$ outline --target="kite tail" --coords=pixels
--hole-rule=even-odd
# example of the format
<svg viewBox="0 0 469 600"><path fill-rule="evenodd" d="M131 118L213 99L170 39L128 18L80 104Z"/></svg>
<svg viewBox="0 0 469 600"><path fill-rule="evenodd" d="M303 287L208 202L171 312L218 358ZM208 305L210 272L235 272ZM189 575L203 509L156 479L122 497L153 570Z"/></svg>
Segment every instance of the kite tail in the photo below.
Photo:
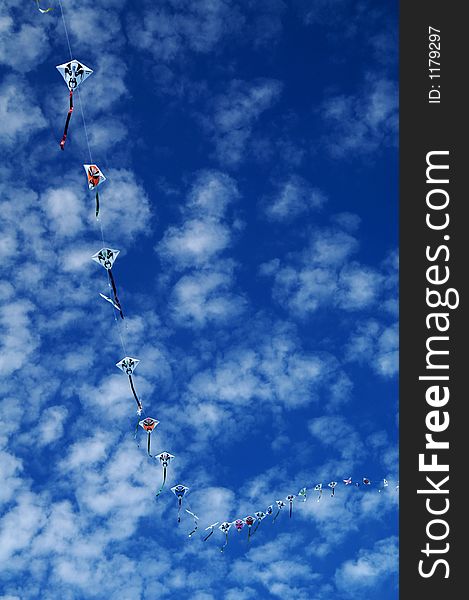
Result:
<svg viewBox="0 0 469 600"><path fill-rule="evenodd" d="M228 543L228 533L225 533L225 542L223 546L221 547L220 551L223 552L226 547Z"/></svg>
<svg viewBox="0 0 469 600"><path fill-rule="evenodd" d="M65 124L63 136L61 141L60 142L60 147L63 151L68 133L68 129L71 117L73 110L73 90L70 90L70 95L69 97L70 101L70 105Z"/></svg>
<svg viewBox="0 0 469 600"><path fill-rule="evenodd" d="M198 517L190 510L186 509L186 512L191 515L194 519L194 528L188 535L189 538L191 538L194 533L198 530Z"/></svg>
<svg viewBox="0 0 469 600"><path fill-rule="evenodd" d="M143 407L137 395L134 387L132 378L130 374L129 375L129 380L131 388L132 391L138 407L138 410L141 411L143 410ZM138 429L138 425L137 423L137 427Z"/></svg>
<svg viewBox="0 0 469 600"><path fill-rule="evenodd" d="M161 493L165 485L167 470L167 469L165 466L163 469L163 481L159 489L156 493L155 498L157 498Z"/></svg>
<svg viewBox="0 0 469 600"><path fill-rule="evenodd" d="M150 457L152 456L151 453L151 433L149 430L148 434L147 443L147 452Z"/></svg>
<svg viewBox="0 0 469 600"><path fill-rule="evenodd" d="M292 516L292 503L290 503L289 514L290 519Z"/></svg>
<svg viewBox="0 0 469 600"><path fill-rule="evenodd" d="M321 491L318 496L317 502L319 502L321 498L322 492L323 491Z"/></svg>
<svg viewBox="0 0 469 600"><path fill-rule="evenodd" d="M99 208L100 210L99 201L99 194L97 190L96 192L96 197L95 195L96 202L96 206L95 215L97 219L99 215Z"/></svg>
<svg viewBox="0 0 469 600"><path fill-rule="evenodd" d="M274 517L272 522L274 523L278 516L280 512L280 510L279 508L275 516Z"/></svg>
<svg viewBox="0 0 469 600"><path fill-rule="evenodd" d="M117 295L117 291L114 278L111 269L108 269L109 281L110 279L111 286L113 291L115 304L119 307L119 310L121 318L124 319L124 315L121 306L120 302Z"/></svg>
<svg viewBox="0 0 469 600"><path fill-rule="evenodd" d="M332 497L334 497L335 493L335 488L332 488L331 498Z"/></svg>
<svg viewBox="0 0 469 600"><path fill-rule="evenodd" d="M213 528L212 531L206 536L203 539L204 543L214 532Z"/></svg>
<svg viewBox="0 0 469 600"><path fill-rule="evenodd" d="M252 535L254 535L258 528L260 523L260 521L258 520L254 529L252 532Z"/></svg>
<svg viewBox="0 0 469 600"><path fill-rule="evenodd" d="M180 523L180 512L181 508L182 500L181 498L178 498L178 523Z"/></svg>
<svg viewBox="0 0 469 600"><path fill-rule="evenodd" d="M250 543L251 533L251 526L249 526L248 529L248 543Z"/></svg>

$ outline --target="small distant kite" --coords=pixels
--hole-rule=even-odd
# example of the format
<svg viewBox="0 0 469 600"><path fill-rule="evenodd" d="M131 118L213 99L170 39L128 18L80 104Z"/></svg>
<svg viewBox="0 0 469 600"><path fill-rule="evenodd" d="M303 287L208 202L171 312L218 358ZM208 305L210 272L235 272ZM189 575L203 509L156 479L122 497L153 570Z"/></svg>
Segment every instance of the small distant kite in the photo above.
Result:
<svg viewBox="0 0 469 600"><path fill-rule="evenodd" d="M257 522L255 527L252 533L253 536L255 532L256 532L259 526L261 521L266 517L266 515L263 511L259 511L255 513L255 514Z"/></svg>
<svg viewBox="0 0 469 600"><path fill-rule="evenodd" d="M243 529L244 525L244 523L243 519L236 519L234 522L234 524L238 532L239 532Z"/></svg>
<svg viewBox="0 0 469 600"><path fill-rule="evenodd" d="M75 89L93 73L93 71L85 65L74 59L69 62L59 65L56 67L65 81L69 90L69 109L66 120L63 136L60 142L60 147L63 151L68 133L68 129L74 106L73 105L73 93Z"/></svg>
<svg viewBox="0 0 469 600"><path fill-rule="evenodd" d="M308 488L304 487L299 490L298 495L300 497L302 497L304 503L305 501L306 503L307 495L307 489Z"/></svg>
<svg viewBox="0 0 469 600"><path fill-rule="evenodd" d="M143 407L141 402L138 397L133 383L132 376L133 372L140 361L139 359L134 358L126 356L120 361L115 365L120 369L127 375L128 375L130 386L138 407L137 412L138 416L142 413Z"/></svg>
<svg viewBox="0 0 469 600"><path fill-rule="evenodd" d="M171 488L171 490L174 493L178 500L178 515L177 520L179 524L180 522L180 512L182 504L182 501L185 495L189 490L189 488L183 485L179 484Z"/></svg>
<svg viewBox="0 0 469 600"><path fill-rule="evenodd" d="M147 453L151 458L151 433L156 427L160 422L150 417L146 417L137 424L144 429L147 433Z"/></svg>
<svg viewBox="0 0 469 600"><path fill-rule="evenodd" d="M117 295L117 290L112 271L112 267L120 251L109 248L103 248L92 256L92 260L93 260L102 266L107 270L109 280L109 284L113 292L114 299L112 299L100 294L103 298L110 302L119 312L122 319L124 319L123 311Z"/></svg>
<svg viewBox="0 0 469 600"><path fill-rule="evenodd" d="M220 548L221 552L223 552L226 547L228 543L228 534L232 524L229 522L223 522L219 527L220 532L221 530L225 535L225 542L223 546Z"/></svg>
<svg viewBox="0 0 469 600"><path fill-rule="evenodd" d="M282 500L277 500L276 502L277 508L277 512L274 517L272 522L274 523L279 515L281 510L286 506L285 502Z"/></svg>
<svg viewBox="0 0 469 600"><path fill-rule="evenodd" d="M328 487L330 487L332 491L331 493L331 497L334 497L335 493L335 487L337 486L337 482L333 481L331 481L328 485Z"/></svg>
<svg viewBox="0 0 469 600"><path fill-rule="evenodd" d="M190 510L186 508L185 510L186 512L187 513L193 517L194 521L194 527L192 531L188 534L188 537L191 538L193 534L197 531L198 527L198 521L199 517L194 513Z"/></svg>
<svg viewBox="0 0 469 600"><path fill-rule="evenodd" d="M37 7L40 13L45 14L53 10L52 6L46 9L42 9L40 6L40 0L35 0Z"/></svg>
<svg viewBox="0 0 469 600"><path fill-rule="evenodd" d="M168 466L171 460L176 457L168 452L163 452L155 456L155 459L159 459L163 470L163 480L161 486L157 492L155 497L158 497L161 493L164 487L166 481L167 471Z"/></svg>
<svg viewBox="0 0 469 600"><path fill-rule="evenodd" d="M205 541L213 535L215 527L220 523L218 522L216 522L214 523L206 528L205 527L205 531L211 530L210 531L210 533L204 537L203 541L205 542Z"/></svg>
<svg viewBox="0 0 469 600"><path fill-rule="evenodd" d="M250 516L245 517L244 521L246 525L248 528L248 542L250 541L252 525L254 524L255 520L252 516L248 515Z"/></svg>
<svg viewBox="0 0 469 600"><path fill-rule="evenodd" d="M88 187L90 191L96 189L95 201L96 201L95 215L98 219L100 207L99 202L99 194L96 188L102 183L107 180L106 178L97 165L83 164L87 177L88 183Z"/></svg>
<svg viewBox="0 0 469 600"><path fill-rule="evenodd" d="M292 507L295 496L290 494L291 495L288 495L286 499L288 500L289 504L289 516L291 519L292 515Z"/></svg>
<svg viewBox="0 0 469 600"><path fill-rule="evenodd" d="M314 492L315 491L319 492L317 502L319 502L321 498L322 494L322 483L318 483L314 488Z"/></svg>

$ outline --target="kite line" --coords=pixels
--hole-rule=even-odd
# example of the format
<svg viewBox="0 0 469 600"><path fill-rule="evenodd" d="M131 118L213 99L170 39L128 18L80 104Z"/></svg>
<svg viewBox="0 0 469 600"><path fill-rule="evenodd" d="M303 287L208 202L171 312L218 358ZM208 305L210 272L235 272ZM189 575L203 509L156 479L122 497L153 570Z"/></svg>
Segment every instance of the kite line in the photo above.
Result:
<svg viewBox="0 0 469 600"><path fill-rule="evenodd" d="M137 415L143 417L136 425L134 436L136 440L141 427L146 434L146 448L148 456L154 460L158 460L163 471L161 484L154 497L159 497L165 487L169 465L175 456L165 451L157 455L152 455L151 446L151 436L160 421L146 415L142 402L138 394L134 383L133 374L140 360L127 355L125 337L126 328L123 323L125 316L118 294L117 287L112 268L121 250L106 247L104 232L100 214L101 207L98 189L107 179L100 169L93 161L84 108L79 86L92 75L93 70L74 58L62 2L58 0L69 53L70 60L56 67L62 76L69 90L69 105L62 138L59 143L61 150L65 150L68 133L74 109L74 93L77 91L85 138L89 157L89 164L83 164L87 178L88 190L95 192L95 216L100 230L103 247L90 258L107 270L109 292L109 296L100 293L101 298L111 304L124 357L115 365L128 377L130 389L137 406ZM207 541L214 533L216 528L223 534L224 543L219 550L223 553L228 544L228 535L233 526L239 534L246 526L248 530L247 539L249 543L263 520L271 516L273 525L284 509L288 509L289 519L293 514L294 502L306 502L308 496L314 494L316 502L321 502L324 490L328 491L331 498L335 498L338 481L331 480L323 486L323 482L317 483L311 488L303 487L295 494L289 494L286 498L277 500L262 511L257 511L250 515L230 521L217 522L208 526L203 541ZM170 488L177 500L177 523L181 522L183 502L186 514L193 518L193 528L187 536L192 537L198 529L198 517L191 509L186 497L190 488L180 483ZM372 486L372 480L364 476L358 482L349 477L342 480L341 485L359 488L367 488ZM386 479L379 479L380 485L378 492L394 487L397 492L400 484L392 484ZM42 9L36 0L38 10L43 14L49 13L53 8Z"/></svg>

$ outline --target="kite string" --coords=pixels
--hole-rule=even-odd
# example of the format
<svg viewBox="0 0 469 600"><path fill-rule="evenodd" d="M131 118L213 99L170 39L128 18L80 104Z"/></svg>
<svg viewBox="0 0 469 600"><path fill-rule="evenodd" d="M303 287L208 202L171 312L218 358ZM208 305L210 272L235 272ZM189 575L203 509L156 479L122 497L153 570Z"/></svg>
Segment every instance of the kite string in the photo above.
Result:
<svg viewBox="0 0 469 600"><path fill-rule="evenodd" d="M85 116L80 90L77 88L79 102L82 119L90 162L90 164L94 164L93 161L87 126ZM61 0L58 0L60 8L62 20L64 28L71 61L73 60L73 56L71 46L68 30ZM121 346L125 355L127 355L123 333L121 329L122 325L117 318L115 309L114 312L114 319L116 323ZM104 232L101 220L97 219L99 225L103 247L105 247Z"/></svg>
<svg viewBox="0 0 469 600"><path fill-rule="evenodd" d="M64 15L64 13L61 0L58 0L61 12L61 15L64 27L67 42L71 61L73 60L73 58L70 41L68 32Z"/></svg>
<svg viewBox="0 0 469 600"><path fill-rule="evenodd" d="M81 89L77 88L78 95L81 112L84 129L86 142L87 144L88 152L89 154L90 164L94 164L93 162L91 150L89 140L85 117L83 107L80 90Z"/></svg>

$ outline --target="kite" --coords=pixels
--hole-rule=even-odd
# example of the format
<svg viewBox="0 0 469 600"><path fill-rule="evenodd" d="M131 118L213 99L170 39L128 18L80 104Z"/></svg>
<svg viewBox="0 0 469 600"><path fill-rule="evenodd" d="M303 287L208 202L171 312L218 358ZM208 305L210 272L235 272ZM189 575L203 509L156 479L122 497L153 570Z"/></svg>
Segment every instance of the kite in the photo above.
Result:
<svg viewBox="0 0 469 600"><path fill-rule="evenodd" d="M178 499L178 523L180 523L180 511L182 504L182 500L186 493L188 492L189 488L183 485L179 484L171 488L171 491L175 494Z"/></svg>
<svg viewBox="0 0 469 600"><path fill-rule="evenodd" d="M248 516L246 517L245 517L244 521L248 528L248 542L250 541L251 533L251 528L255 521L253 517L252 516Z"/></svg>
<svg viewBox="0 0 469 600"><path fill-rule="evenodd" d="M370 485L371 483L370 479L366 478L363 478L362 480L364 485Z"/></svg>
<svg viewBox="0 0 469 600"><path fill-rule="evenodd" d="M97 219L99 215L99 196L98 192L96 188L102 183L107 180L106 178L97 165L84 164L83 166L87 175L88 182L88 186L90 191L96 189L96 193L95 197L96 203L95 215Z"/></svg>
<svg viewBox="0 0 469 600"><path fill-rule="evenodd" d="M331 489L332 490L331 497L334 497L335 493L335 487L337 486L337 482L333 481L331 481L328 485Z"/></svg>
<svg viewBox="0 0 469 600"><path fill-rule="evenodd" d="M156 498L159 496L163 489L165 484L167 471L167 468L170 462L175 456L167 452L163 452L155 456L155 459L159 459L163 470L163 481L159 489L156 494Z"/></svg>
<svg viewBox="0 0 469 600"><path fill-rule="evenodd" d="M242 519L238 519L234 521L234 524L238 532L240 532L244 526L244 522Z"/></svg>
<svg viewBox="0 0 469 600"><path fill-rule="evenodd" d="M266 510L267 515L272 515L273 513L273 505L270 505Z"/></svg>
<svg viewBox="0 0 469 600"><path fill-rule="evenodd" d="M148 435L147 440L147 451L149 456L151 457L151 447L150 449L151 441L151 433L156 427L160 422L150 417L146 417L137 424L142 427L146 431Z"/></svg>
<svg viewBox="0 0 469 600"><path fill-rule="evenodd" d="M116 366L128 375L131 389L132 391L138 407L137 412L139 416L142 412L143 408L142 404L137 395L133 384L132 375L133 372L140 361L139 359L133 358L127 356L117 363L116 362Z"/></svg>
<svg viewBox="0 0 469 600"><path fill-rule="evenodd" d="M252 533L254 536L254 534L257 530L261 521L266 517L266 515L263 511L259 511L255 513L255 514L257 521L256 526Z"/></svg>
<svg viewBox="0 0 469 600"><path fill-rule="evenodd" d="M273 523L275 522L282 508L284 508L286 504L285 503L283 500L277 500L276 502L277 508L277 512L274 517L273 519Z"/></svg>
<svg viewBox="0 0 469 600"><path fill-rule="evenodd" d="M69 110L67 116L62 139L60 143L60 147L63 151L67 137L69 124L73 110L73 91L94 72L85 65L74 59L69 62L56 66L57 69L64 79L69 91Z"/></svg>
<svg viewBox="0 0 469 600"><path fill-rule="evenodd" d="M229 522L224 522L219 526L219 530L223 532L225 535L225 542L223 546L221 547L220 551L223 552L228 543L228 533L230 529L232 524Z"/></svg>
<svg viewBox="0 0 469 600"><path fill-rule="evenodd" d="M307 493L307 489L308 488L304 487L300 489L298 493L298 496L300 496L303 498L303 502L306 502Z"/></svg>
<svg viewBox="0 0 469 600"><path fill-rule="evenodd" d="M318 502L320 501L322 494L322 483L318 483L314 488L314 491L318 491L319 493L317 501Z"/></svg>
<svg viewBox="0 0 469 600"><path fill-rule="evenodd" d="M190 510L189 511L186 507L186 512L191 515L194 519L194 528L188 535L189 538L191 538L193 534L197 531L198 527L198 516Z"/></svg>
<svg viewBox="0 0 469 600"><path fill-rule="evenodd" d="M45 14L53 10L52 6L46 9L42 9L39 4L40 0L35 0L38 9L40 13Z"/></svg>
<svg viewBox="0 0 469 600"><path fill-rule="evenodd" d="M210 531L210 533L204 537L206 538L203 539L204 543L211 535L213 535L215 527L220 523L218 522L216 522L206 528L205 531L211 530Z"/></svg>
<svg viewBox="0 0 469 600"><path fill-rule="evenodd" d="M293 501L295 497L296 496L289 494L286 499L288 500L289 504L289 513L290 519L292 516L292 507Z"/></svg>
<svg viewBox="0 0 469 600"><path fill-rule="evenodd" d="M106 269L109 279L109 284L112 289L114 297L112 300L103 295L101 296L112 303L118 310L122 319L124 319L122 308L117 295L117 291L112 271L112 267L120 251L118 250L107 248L103 248L94 254L91 258Z"/></svg>
<svg viewBox="0 0 469 600"><path fill-rule="evenodd" d="M346 486L352 484L352 477L347 478L349 479L344 479L343 482Z"/></svg>

